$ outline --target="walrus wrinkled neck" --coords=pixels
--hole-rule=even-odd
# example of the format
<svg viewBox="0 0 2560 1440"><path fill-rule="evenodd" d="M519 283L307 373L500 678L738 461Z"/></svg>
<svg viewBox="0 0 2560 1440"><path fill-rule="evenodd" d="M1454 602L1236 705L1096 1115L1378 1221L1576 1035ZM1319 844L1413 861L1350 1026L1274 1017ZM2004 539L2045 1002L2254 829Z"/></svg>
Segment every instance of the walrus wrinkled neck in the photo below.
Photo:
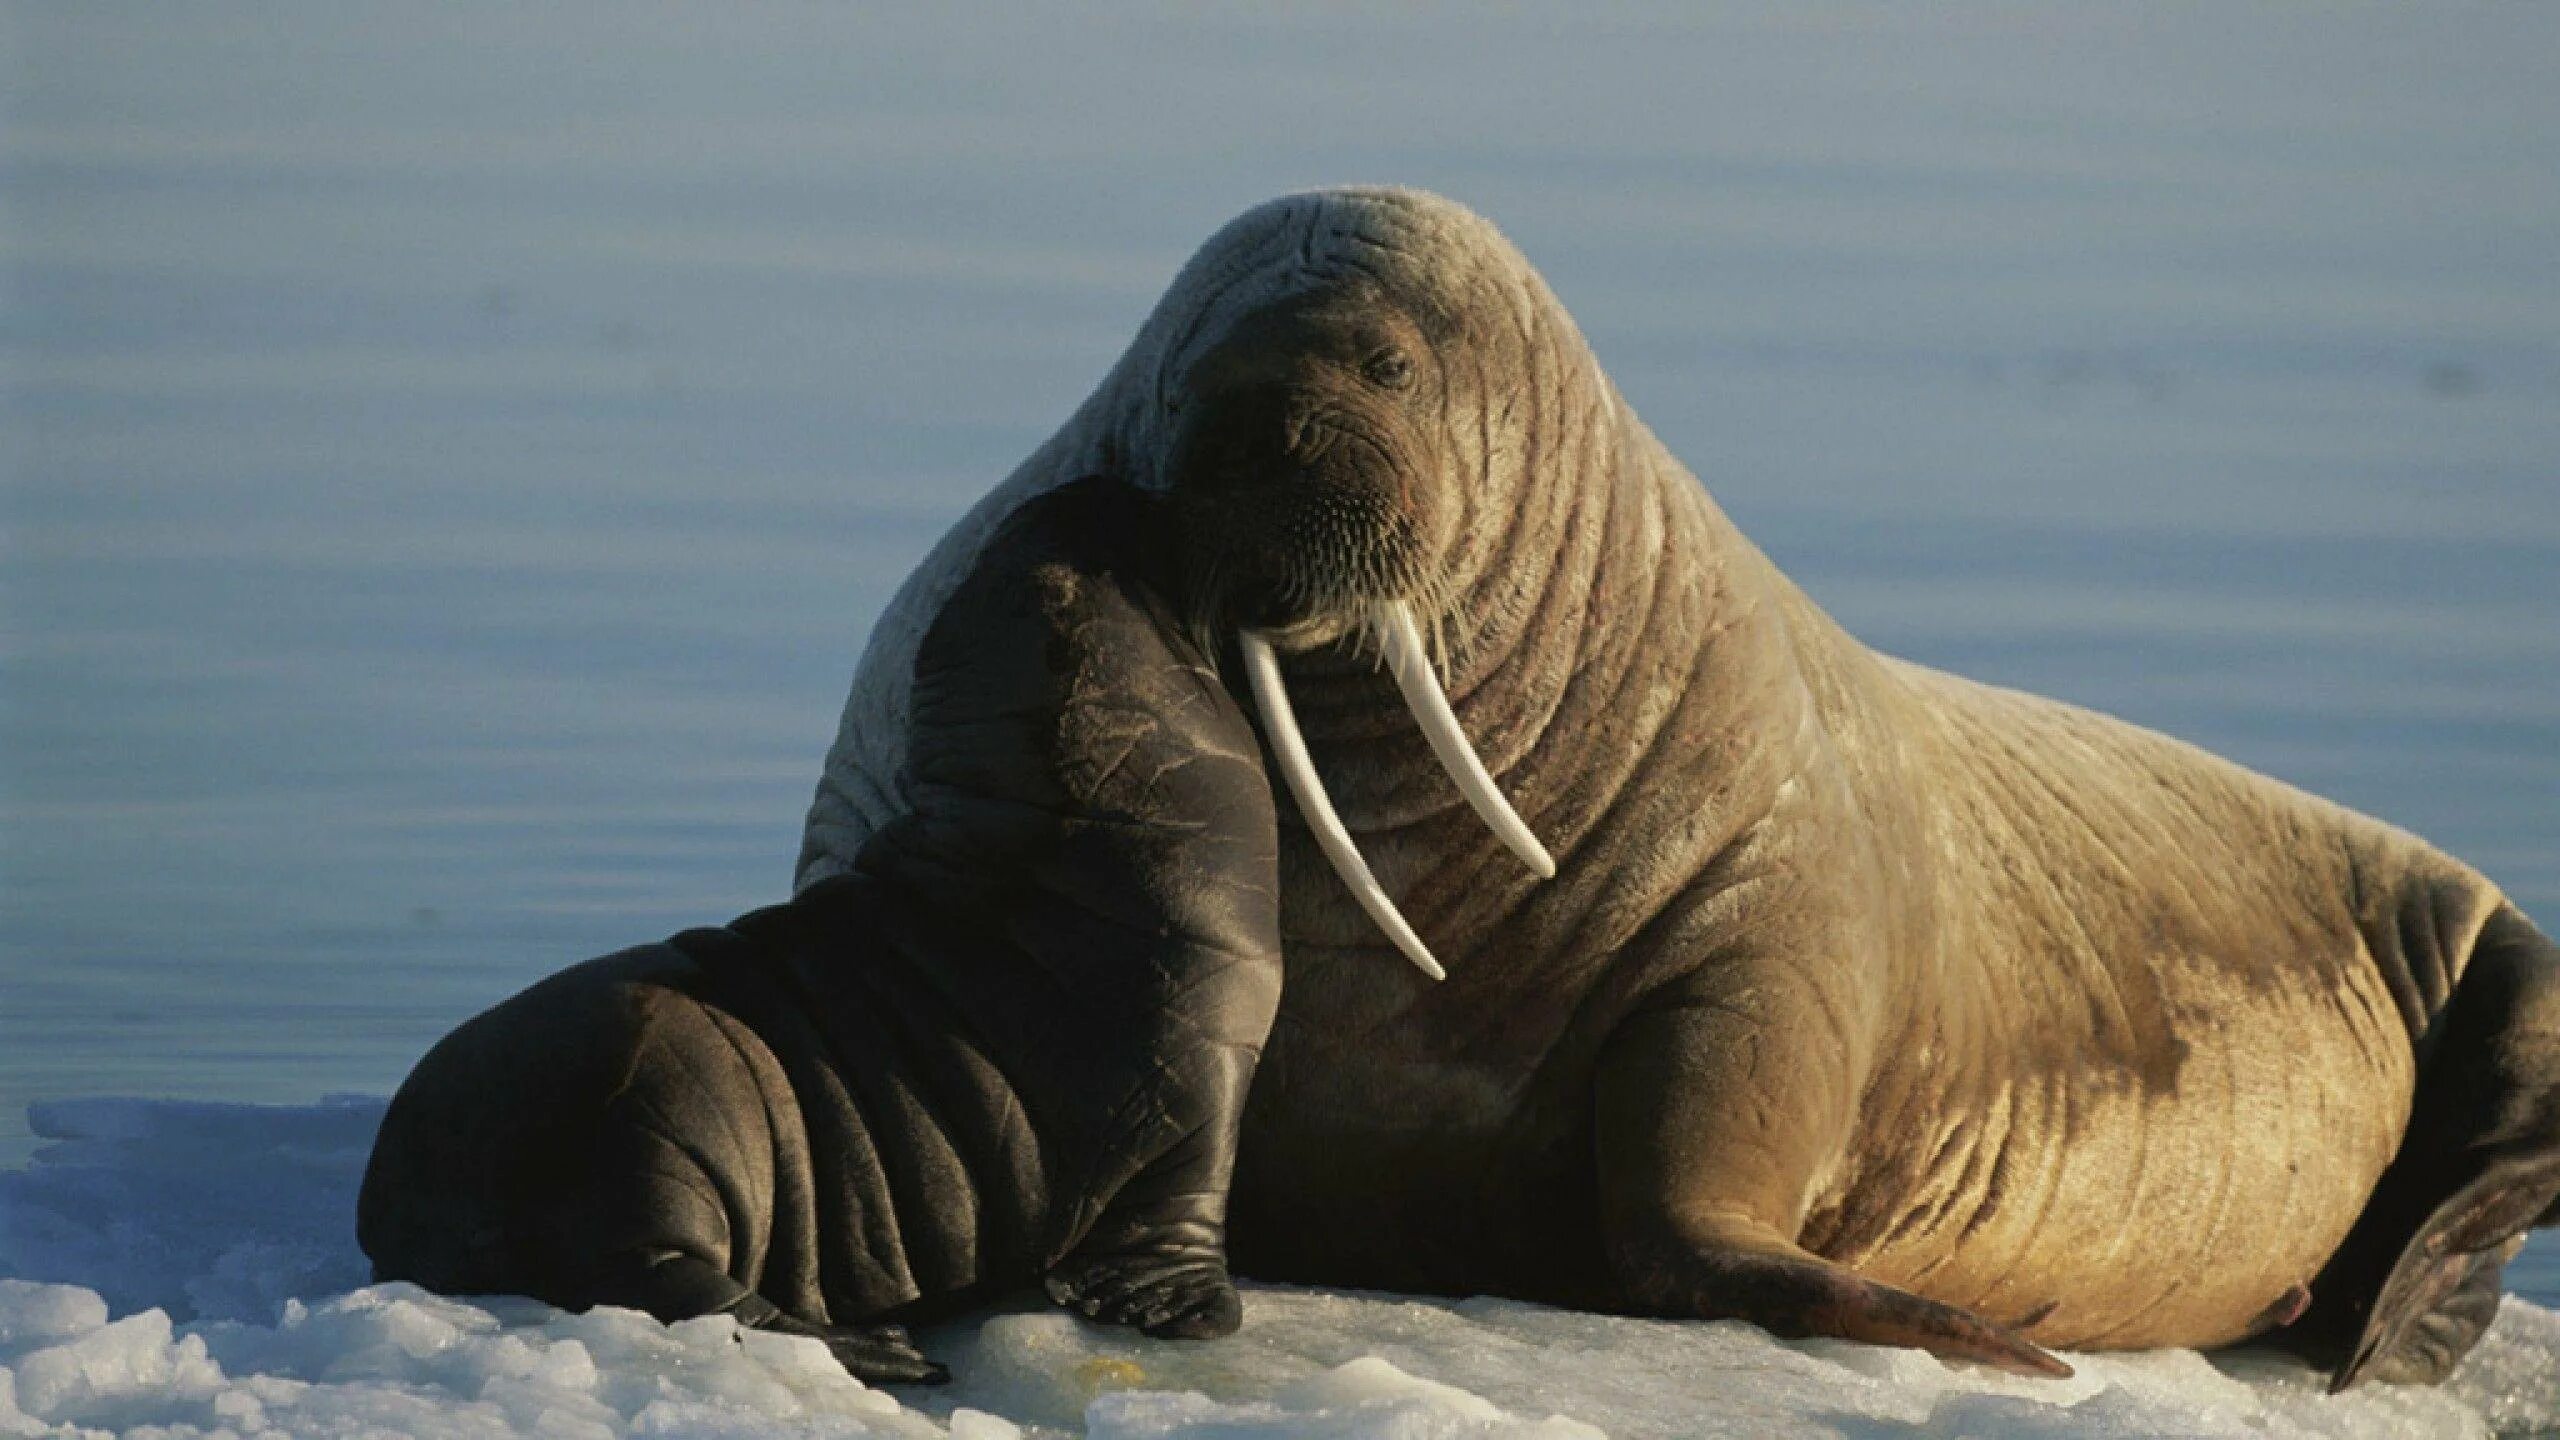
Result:
<svg viewBox="0 0 2560 1440"><path fill-rule="evenodd" d="M1313 647L1300 636L1247 629L1238 638L1245 676L1275 763L1320 854L1355 904L1394 947L1435 980L1444 969L1397 902L1417 876L1472 868L1467 858L1489 838L1538 881L1556 878L1559 863L1530 806L1565 800L1575 771L1595 758L1538 747L1567 690L1600 667L1605 682L1625 663L1606 633L1629 628L1646 644L1650 615L1620 615L1612 588L1655 583L1635 566L1605 564L1599 542L1614 538L1625 555L1657 556L1679 531L1681 549L1695 549L1707 538L1693 481L1686 498L1666 486L1656 466L1626 464L1614 423L1571 427L1572 444L1512 449L1554 464L1549 473L1508 475L1487 488L1484 534L1468 549L1468 580L1431 609L1398 600L1374 605L1363 626ZM1410 831L1454 798L1474 815L1478 838L1432 826L1446 851L1416 857ZM1373 872L1363 842L1400 851L1391 886ZM1313 723L1301 724L1301 694ZM1595 418L1615 422L1612 406Z"/></svg>
<svg viewBox="0 0 2560 1440"><path fill-rule="evenodd" d="M1344 645L1281 659L1301 736L1326 781L1329 803L1407 922L1468 991L1488 1027L1502 1028L1500 994L1518 978L1499 956L1634 926L1699 873L1777 788L1797 724L1762 712L1795 701L1782 684L1790 647L1774 571L1632 416L1594 407L1551 443L1522 450L1546 463L1472 518L1463 584L1440 619L1443 698L1476 763L1557 865L1555 881L1541 882L1442 764L1432 764L1410 700L1382 658ZM1322 966L1376 964L1353 952L1383 924L1343 904L1343 887L1284 887L1284 923L1294 956L1323 956ZM1608 822L1612 809L1654 789L1694 788L1713 797L1672 848L1633 856Z"/></svg>

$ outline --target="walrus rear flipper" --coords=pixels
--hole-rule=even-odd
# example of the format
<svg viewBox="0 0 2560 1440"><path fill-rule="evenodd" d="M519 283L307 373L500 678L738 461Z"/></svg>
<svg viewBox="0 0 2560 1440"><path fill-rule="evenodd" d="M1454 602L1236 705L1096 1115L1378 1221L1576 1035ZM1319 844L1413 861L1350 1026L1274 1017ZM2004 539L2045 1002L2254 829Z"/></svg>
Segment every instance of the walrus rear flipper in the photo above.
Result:
<svg viewBox="0 0 2560 1440"><path fill-rule="evenodd" d="M2502 1295L2504 1265L2521 1246L2521 1236L2481 1252L2447 1251L2444 1228L2434 1228L2405 1254L2387 1282L2354 1351L2334 1373L2330 1388L2335 1394L2369 1379L2394 1384L2435 1384L2446 1378L2493 1321Z"/></svg>
<svg viewBox="0 0 2560 1440"><path fill-rule="evenodd" d="M2500 1275L2528 1227L2549 1223L2560 1208L2560 950L2509 905L2484 925L2458 988L2421 1045L2421 1075L2403 1147L2349 1237L2312 1289L2329 1314L2306 1319L2308 1348L2320 1359L2320 1334L2353 1333L2330 1384L2334 1393L2369 1379L2431 1383L2449 1373L2494 1318Z"/></svg>
<svg viewBox="0 0 2560 1440"><path fill-rule="evenodd" d="M745 1325L820 1339L854 1376L873 1383L946 1379L897 1328L831 1326L818 1283L806 1129L779 1058L748 1027L704 999L705 971L678 945L651 945L570 968L474 1017L433 1048L401 1086L379 1133L358 1200L358 1235L379 1280L405 1280L451 1294L523 1293L575 1311L605 1305L641 1310L667 1322L726 1312ZM700 948L712 931L680 939Z"/></svg>
<svg viewBox="0 0 2560 1440"><path fill-rule="evenodd" d="M2522 1234L2560 1195L2560 1147L2547 1142L2513 1153L2494 1156L2479 1166L2479 1172L2427 1215L2384 1279L2352 1349L2333 1375L2333 1394L2371 1378L2396 1383L2432 1383L2445 1377L2494 1319L2504 1264L2521 1244Z"/></svg>
<svg viewBox="0 0 2560 1440"><path fill-rule="evenodd" d="M585 1302L641 1310L668 1324L708 1314L728 1313L744 1326L821 1340L847 1372L867 1383L948 1383L948 1368L924 1357L903 1327L895 1325L844 1326L816 1324L783 1310L701 1256L685 1251L663 1250L652 1253L624 1252L590 1273Z"/></svg>

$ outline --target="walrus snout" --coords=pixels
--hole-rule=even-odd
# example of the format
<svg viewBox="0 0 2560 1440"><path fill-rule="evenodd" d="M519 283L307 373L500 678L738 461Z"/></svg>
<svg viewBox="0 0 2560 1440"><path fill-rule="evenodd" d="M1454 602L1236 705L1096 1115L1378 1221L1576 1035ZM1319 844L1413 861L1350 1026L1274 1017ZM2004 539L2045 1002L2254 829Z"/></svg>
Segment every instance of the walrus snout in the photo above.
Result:
<svg viewBox="0 0 2560 1440"><path fill-rule="evenodd" d="M1232 634L1277 770L1328 861L1355 900L1406 957L1434 980L1445 973L1370 870L1332 805L1296 722L1278 657L1331 648L1375 656L1393 676L1411 714L1457 791L1513 853L1543 879L1555 876L1555 861L1495 786L1442 690L1425 637L1445 620L1450 586L1446 570L1465 508L1442 445L1447 382L1427 329L1373 278L1334 272L1218 327L1203 349L1173 361L1159 377L1159 400L1173 428L1160 477L1170 508L1193 630L1211 654Z"/></svg>
<svg viewBox="0 0 2560 1440"><path fill-rule="evenodd" d="M1278 654L1341 645L1375 654L1393 675L1411 714L1460 794L1512 852L1542 878L1553 878L1556 863L1494 784L1446 699L1414 611L1437 618L1433 564L1436 513L1427 450L1396 410L1337 376L1307 381L1302 364L1277 383L1256 372L1214 387L1187 411L1168 470L1196 629L1204 637L1233 632L1277 768L1332 868L1397 949L1435 981L1446 974L1370 870L1331 803L1298 728L1279 665ZM1413 365L1400 349L1387 345L1359 367L1357 384L1392 395L1410 387Z"/></svg>
<svg viewBox="0 0 2560 1440"><path fill-rule="evenodd" d="M1379 517L1396 511L1416 519L1432 499L1422 481L1428 458L1402 418L1322 391L1290 388L1212 396L1192 406L1180 418L1168 470L1169 488L1177 497L1232 505L1240 500L1269 509L1330 496L1372 501Z"/></svg>
<svg viewBox="0 0 2560 1440"><path fill-rule="evenodd" d="M1291 650L1327 644L1357 632L1370 608L1383 601L1413 602L1434 615L1460 506L1446 484L1436 422L1442 377L1421 330L1390 298L1362 284L1328 281L1247 312L1215 330L1206 345L1171 364L1159 384L1171 430L1160 480L1178 518L1195 613L1216 630L1247 623L1286 635Z"/></svg>
<svg viewBox="0 0 2560 1440"><path fill-rule="evenodd" d="M1415 598L1431 590L1442 523L1431 484L1432 458L1402 418L1319 387L1260 385L1208 395L1185 409L1166 473L1199 609L1231 623L1324 631L1316 641L1335 639L1380 600Z"/></svg>
<svg viewBox="0 0 2560 1440"><path fill-rule="evenodd" d="M1210 486L1249 478L1301 483L1317 478L1342 442L1368 448L1374 459L1393 465L1392 452L1380 418L1362 414L1362 408L1333 392L1335 386L1316 384L1246 386L1213 395L1188 408L1176 440L1174 469Z"/></svg>

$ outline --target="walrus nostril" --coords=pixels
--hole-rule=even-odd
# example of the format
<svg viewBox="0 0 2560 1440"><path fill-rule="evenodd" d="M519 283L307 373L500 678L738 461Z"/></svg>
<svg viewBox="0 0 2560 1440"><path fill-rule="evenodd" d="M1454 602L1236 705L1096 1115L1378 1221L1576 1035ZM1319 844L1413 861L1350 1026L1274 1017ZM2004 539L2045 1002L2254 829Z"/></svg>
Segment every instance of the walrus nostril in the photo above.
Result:
<svg viewBox="0 0 2560 1440"><path fill-rule="evenodd" d="M1280 408L1279 423L1281 453L1296 464L1306 465L1321 459L1348 431L1347 418L1336 404L1321 396L1302 396L1286 401Z"/></svg>
<svg viewBox="0 0 2560 1440"><path fill-rule="evenodd" d="M1311 468L1323 461L1342 437L1341 431L1320 422L1311 422L1301 433L1289 453L1289 460L1302 469Z"/></svg>
<svg viewBox="0 0 2560 1440"><path fill-rule="evenodd" d="M1284 423L1283 451L1291 460L1303 464L1318 458L1329 441L1329 431L1314 412L1294 412Z"/></svg>

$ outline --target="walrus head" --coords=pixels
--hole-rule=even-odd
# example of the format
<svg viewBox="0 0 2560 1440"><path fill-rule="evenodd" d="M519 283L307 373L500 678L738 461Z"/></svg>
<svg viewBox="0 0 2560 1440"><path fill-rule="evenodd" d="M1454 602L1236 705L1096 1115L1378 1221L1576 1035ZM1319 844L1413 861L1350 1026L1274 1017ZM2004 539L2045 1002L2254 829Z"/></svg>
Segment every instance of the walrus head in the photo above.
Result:
<svg viewBox="0 0 2560 1440"><path fill-rule="evenodd" d="M1157 484L1170 509L1188 610L1208 654L1232 632L1277 765L1326 857L1361 905L1410 959L1436 979L1444 972L1373 876L1334 809L1301 738L1277 656L1343 645L1383 659L1437 758L1459 791L1502 841L1543 879L1556 873L1553 859L1497 788L1454 715L1425 643L1458 592L1456 539L1482 487L1482 456L1451 454L1452 415L1483 403L1483 366L1453 367L1443 356L1468 353L1465 311L1449 306L1447 277L1434 273L1393 209L1309 205L1296 246L1256 304L1201 319L1158 372L1158 413L1167 434Z"/></svg>
<svg viewBox="0 0 2560 1440"><path fill-rule="evenodd" d="M1571 321L1523 257L1487 221L1442 198L1406 189L1344 188L1280 197L1235 216L1192 255L1101 384L1071 419L945 537L884 614L864 658L804 836L800 884L855 868L867 840L919 804L914 773L918 644L1008 517L1035 497L1084 477L1106 478L1145 497L1149 583L1211 664L1232 655L1274 762L1324 855L1369 916L1427 974L1442 972L1365 864L1309 758L1282 674L1316 707L1349 693L1365 709L1375 693L1361 667L1384 663L1439 763L1477 814L1538 876L1553 876L1554 861L1494 785L1447 693L1539 704L1573 674L1556 656L1578 642L1547 597L1593 594L1594 549L1617 515L1644 535L1649 500L1612 505L1610 482L1634 432ZM1487 688L1483 666L1510 665L1511 684Z"/></svg>
<svg viewBox="0 0 2560 1440"><path fill-rule="evenodd" d="M1207 628L1250 627L1290 652L1358 637L1378 604L1398 602L1435 614L1447 536L1459 508L1448 494L1448 468L1436 442L1443 378L1428 335L1374 284L1328 284L1272 302L1243 316L1169 380L1163 402L1174 433L1162 480L1174 512L1194 620Z"/></svg>

